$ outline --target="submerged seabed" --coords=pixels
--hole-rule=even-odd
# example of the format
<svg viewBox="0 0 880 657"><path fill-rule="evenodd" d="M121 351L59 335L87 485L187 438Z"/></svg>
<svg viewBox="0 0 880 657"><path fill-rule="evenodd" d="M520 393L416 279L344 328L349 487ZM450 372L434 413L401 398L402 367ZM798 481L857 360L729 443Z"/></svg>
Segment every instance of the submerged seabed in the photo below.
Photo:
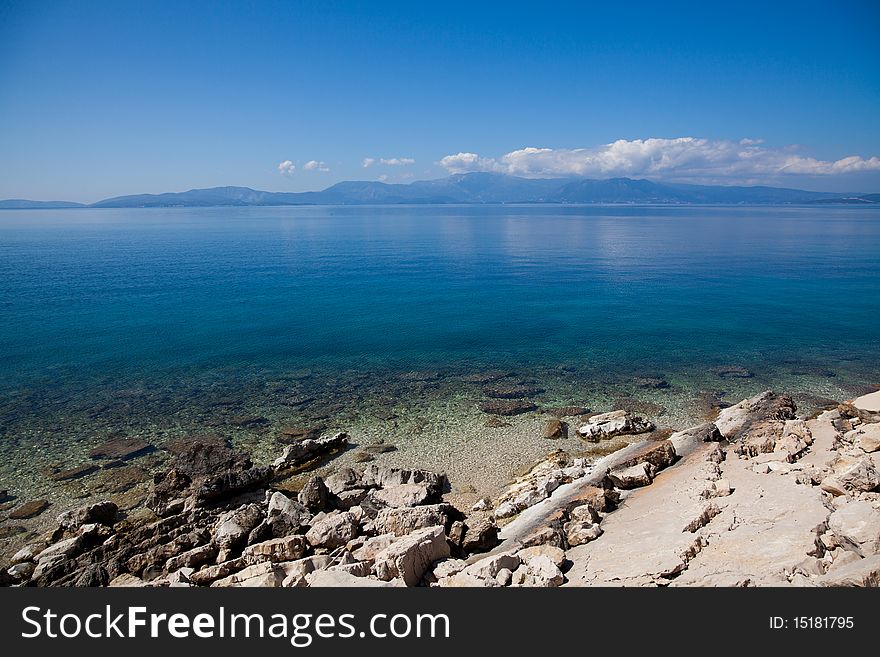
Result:
<svg viewBox="0 0 880 657"><path fill-rule="evenodd" d="M89 388L72 376L70 382L60 375L38 386L6 390L0 408L0 428L4 437L4 457L0 463L0 486L19 499L46 498L60 507L76 499L112 496L126 506L136 506L146 495L151 477L170 457L161 447L175 438L213 433L230 439L235 447L252 453L255 462L271 462L291 438L283 433L292 429L318 432L348 431L353 441L349 450L324 467L356 464L366 457L387 464L447 471L455 491L468 499L495 493L523 466L556 447L588 454L590 446L574 436L556 441L542 437L545 424L561 407L582 406L599 413L621 407L653 420L661 430L682 428L711 416L719 404L734 402L767 388L793 393L800 409L809 412L862 393L880 379L875 360L851 355L830 367L799 359L770 366L736 364L667 371L638 369L612 372L571 363L513 368L448 369L325 372L315 369L284 371L215 370L188 376L181 372L170 378L100 382ZM52 474L91 462L88 451L108 440L142 438L158 450L72 480L53 481ZM520 385L543 390L521 401L534 402L538 410L511 417L492 416L480 410L480 404L491 400L486 391ZM662 379L668 386L648 389L643 378Z"/></svg>

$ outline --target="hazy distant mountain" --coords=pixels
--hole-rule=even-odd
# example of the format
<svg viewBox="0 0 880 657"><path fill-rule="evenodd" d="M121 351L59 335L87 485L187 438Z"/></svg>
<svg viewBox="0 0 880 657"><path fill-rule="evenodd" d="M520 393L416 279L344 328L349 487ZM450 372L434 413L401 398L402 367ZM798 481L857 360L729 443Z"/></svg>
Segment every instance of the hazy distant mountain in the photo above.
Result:
<svg viewBox="0 0 880 657"><path fill-rule="evenodd" d="M93 204L91 207L119 208L128 207L172 207L176 206L195 207L226 206L255 206L296 204L302 202L295 199L300 194L277 192L265 192L243 187L219 187L207 189L195 189L184 192L173 192L158 194L143 194L108 198Z"/></svg>
<svg viewBox="0 0 880 657"><path fill-rule="evenodd" d="M85 204L65 201L36 201L21 199L9 199L5 200L0 200L0 209L53 209L62 208L85 207Z"/></svg>
<svg viewBox="0 0 880 657"><path fill-rule="evenodd" d="M418 181L406 184L346 181L317 192L266 192L243 187L223 187L158 194L144 194L109 198L87 206L100 208L247 206L319 205L340 204L419 204L554 203L648 203L671 204L793 204L816 203L880 203L880 194L853 195L760 186L712 186L660 183L642 179L618 178L603 180L576 178L550 179L530 179L492 173L454 174L442 179ZM0 202L0 208L45 208L84 207L78 203L11 200Z"/></svg>
<svg viewBox="0 0 880 657"><path fill-rule="evenodd" d="M849 196L820 199L813 201L813 203L828 203L851 204L861 205L864 204L875 204L880 203L880 193L876 194L871 194L853 195Z"/></svg>

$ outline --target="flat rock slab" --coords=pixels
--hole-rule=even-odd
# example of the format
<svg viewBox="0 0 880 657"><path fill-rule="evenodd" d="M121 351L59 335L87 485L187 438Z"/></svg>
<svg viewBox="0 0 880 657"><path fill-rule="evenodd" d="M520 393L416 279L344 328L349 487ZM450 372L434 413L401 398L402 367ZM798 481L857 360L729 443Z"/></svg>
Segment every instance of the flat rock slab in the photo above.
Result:
<svg viewBox="0 0 880 657"><path fill-rule="evenodd" d="M43 499L26 502L15 509L9 514L9 519L28 519L40 514L49 506L49 502Z"/></svg>
<svg viewBox="0 0 880 657"><path fill-rule="evenodd" d="M840 432L834 427L833 420L839 418L839 413L835 411L826 411L816 418L807 421L806 425L810 432L813 440L812 448L799 460L803 464L810 464L821 468L830 467L837 458L837 452L832 449L840 437Z"/></svg>
<svg viewBox="0 0 880 657"><path fill-rule="evenodd" d="M134 458L142 455L154 450L154 446L141 439L118 439L108 441L96 447L89 452L89 456L94 459L119 460L125 460Z"/></svg>
<svg viewBox="0 0 880 657"><path fill-rule="evenodd" d="M635 586L653 583L658 578L671 578L685 568L693 552L699 549L702 536L701 531L685 531L686 527L698 520L715 501L703 499L700 494L709 486L707 480L715 465L706 458L714 446L701 444L676 465L659 473L651 485L629 494L615 511L607 515L601 525L604 533L598 539L568 550L565 556L574 563L567 576L570 586L619 585Z"/></svg>
<svg viewBox="0 0 880 657"><path fill-rule="evenodd" d="M689 564L687 570L672 583L676 586L695 586L788 585L786 571L790 572L815 549L818 536L817 529L826 522L830 511L824 506L819 488L797 483L794 476L775 473L759 474L750 469L750 461L736 458L729 452L728 459L723 465L723 474L734 491L719 514L707 527L707 544Z"/></svg>
<svg viewBox="0 0 880 657"><path fill-rule="evenodd" d="M853 406L861 410L872 412L880 412L880 390L861 396L853 400Z"/></svg>
<svg viewBox="0 0 880 657"><path fill-rule="evenodd" d="M507 416L512 416L526 413L537 410L538 406L531 402L514 400L493 400L480 404L480 410L485 413L494 415Z"/></svg>
<svg viewBox="0 0 880 657"><path fill-rule="evenodd" d="M255 427L264 425L269 423L268 419L261 416L244 415L242 416L235 416L231 418L230 423L234 426L247 428L248 427Z"/></svg>
<svg viewBox="0 0 880 657"><path fill-rule="evenodd" d="M517 386L498 387L486 388L483 392L488 397L498 399L520 399L532 397L539 395L544 392L543 388L532 386L517 385Z"/></svg>
<svg viewBox="0 0 880 657"><path fill-rule="evenodd" d="M95 472L99 469L97 465L93 464L85 464L68 469L59 471L51 474L50 477L53 481L64 481L78 479L86 476Z"/></svg>

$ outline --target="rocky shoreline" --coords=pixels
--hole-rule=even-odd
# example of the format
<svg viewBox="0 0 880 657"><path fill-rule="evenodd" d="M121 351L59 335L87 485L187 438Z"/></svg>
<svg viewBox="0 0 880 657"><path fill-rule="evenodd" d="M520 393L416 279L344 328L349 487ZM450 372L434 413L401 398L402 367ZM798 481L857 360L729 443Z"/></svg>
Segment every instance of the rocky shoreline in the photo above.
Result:
<svg viewBox="0 0 880 657"><path fill-rule="evenodd" d="M249 455L212 436L193 437L168 446L174 458L154 479L145 505L122 509L110 500L82 505L59 514L50 528L1 565L0 582L14 586L401 586L778 585L873 586L880 577L880 391L810 417L800 417L791 397L767 391L719 411L714 421L676 432L657 432L651 423L625 410L579 416L571 427L565 414L546 423L547 441L571 435L602 448L585 457L555 450L496 497L465 506L453 502L446 474L370 463L363 467L329 467L350 440L346 433L295 436L271 464L255 465ZM135 441L122 441L93 456L121 464L150 447ZM490 395L501 415L535 390L499 390ZM45 512L45 500L34 500L12 507L9 517L27 518ZM59 478L86 476L61 470ZM663 384L646 378L645 387Z"/></svg>

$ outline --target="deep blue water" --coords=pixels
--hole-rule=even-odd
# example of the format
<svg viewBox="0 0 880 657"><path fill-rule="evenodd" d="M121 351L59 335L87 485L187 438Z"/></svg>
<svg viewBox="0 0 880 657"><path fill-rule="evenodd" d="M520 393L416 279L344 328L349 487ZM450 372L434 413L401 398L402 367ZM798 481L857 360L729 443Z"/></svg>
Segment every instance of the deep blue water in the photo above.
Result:
<svg viewBox="0 0 880 657"><path fill-rule="evenodd" d="M598 369L644 371L739 363L754 368L798 360L830 365L855 354L869 370L880 362L880 211L862 207L343 207L0 211L0 378L3 386L26 386L60 377L87 385L239 368L279 370L307 367L334 370L506 367L579 363Z"/></svg>

